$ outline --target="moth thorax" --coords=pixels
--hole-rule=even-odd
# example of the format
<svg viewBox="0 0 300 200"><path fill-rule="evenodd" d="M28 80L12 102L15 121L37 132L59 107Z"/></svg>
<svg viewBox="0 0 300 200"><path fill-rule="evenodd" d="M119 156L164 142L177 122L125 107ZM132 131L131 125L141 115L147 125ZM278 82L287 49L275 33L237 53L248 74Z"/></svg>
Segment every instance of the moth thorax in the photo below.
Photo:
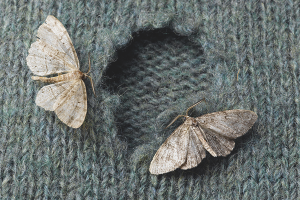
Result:
<svg viewBox="0 0 300 200"><path fill-rule="evenodd" d="M197 120L196 122L195 118L187 116L186 118L186 122L185 123L191 126L197 126Z"/></svg>
<svg viewBox="0 0 300 200"><path fill-rule="evenodd" d="M70 75L70 79L82 79L86 78L85 74L80 71L75 71L70 73L66 74L69 75Z"/></svg>
<svg viewBox="0 0 300 200"><path fill-rule="evenodd" d="M195 118L192 118L192 124L193 126L197 126L198 124Z"/></svg>

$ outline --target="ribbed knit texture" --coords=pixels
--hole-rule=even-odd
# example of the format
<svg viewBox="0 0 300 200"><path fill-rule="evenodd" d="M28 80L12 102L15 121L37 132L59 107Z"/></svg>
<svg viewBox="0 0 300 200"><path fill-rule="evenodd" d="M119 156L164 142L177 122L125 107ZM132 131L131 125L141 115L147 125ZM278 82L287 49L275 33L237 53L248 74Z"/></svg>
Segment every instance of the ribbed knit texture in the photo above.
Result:
<svg viewBox="0 0 300 200"><path fill-rule="evenodd" d="M300 63L300 1L186 1L172 0L166 1L144 0L96 1L0 1L0 192L0 199L229 199L300 199L300 103L299 99ZM91 75L94 81L97 97L93 95L90 83L86 81L88 97L88 111L84 124L78 129L69 128L58 119L54 112L46 111L35 104L35 98L40 88L46 84L31 80L31 73L26 63L26 57L31 44L35 41L38 28L50 13L58 18L67 29L77 52L83 73L88 70L88 53L92 62ZM152 158L159 147L170 134L182 123L181 119L165 130L166 125L175 117L205 96L207 103L200 104L190 112L193 117L212 112L230 109L247 109L255 111L258 115L257 123L246 135L236 140L236 147L229 156L217 158L208 155L198 167L186 171L180 170L159 176L151 175L148 170ZM238 81L236 76L240 69Z"/></svg>

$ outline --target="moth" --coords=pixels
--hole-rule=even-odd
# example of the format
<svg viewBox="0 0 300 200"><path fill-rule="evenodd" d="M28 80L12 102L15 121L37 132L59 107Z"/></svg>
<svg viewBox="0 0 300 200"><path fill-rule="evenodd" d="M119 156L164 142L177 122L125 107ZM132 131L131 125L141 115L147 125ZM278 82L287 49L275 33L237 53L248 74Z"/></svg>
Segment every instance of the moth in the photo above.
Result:
<svg viewBox="0 0 300 200"><path fill-rule="evenodd" d="M241 109L223 111L206 114L196 118L188 116L188 111L192 108L199 104L202 100L187 109L185 115L178 115L167 127L174 123L179 117L185 117L185 122L175 130L160 147L154 156L151 162L149 170L151 174L161 174L173 171L178 168L185 170L195 167L206 157L206 149L213 157L222 156L227 156L233 149L235 145L234 139L245 134L253 125L257 119L257 114L249 110L239 110Z"/></svg>
<svg viewBox="0 0 300 200"><path fill-rule="evenodd" d="M72 128L78 128L83 124L87 111L87 97L86 88L83 80L87 77L90 79L94 94L95 94L92 78L87 75L90 71L91 67L89 58L89 69L87 73L84 73L79 70L79 61L75 50L67 31L59 20L53 16L49 15L44 23L39 28L37 34L38 40L31 45L29 50L29 54L26 59L30 69L36 76L32 76L32 80L37 80L48 83L55 83L42 87L39 91L35 101L37 105L47 110L54 111L60 120ZM43 76L53 75L54 74L58 75L53 77L40 77Z"/></svg>

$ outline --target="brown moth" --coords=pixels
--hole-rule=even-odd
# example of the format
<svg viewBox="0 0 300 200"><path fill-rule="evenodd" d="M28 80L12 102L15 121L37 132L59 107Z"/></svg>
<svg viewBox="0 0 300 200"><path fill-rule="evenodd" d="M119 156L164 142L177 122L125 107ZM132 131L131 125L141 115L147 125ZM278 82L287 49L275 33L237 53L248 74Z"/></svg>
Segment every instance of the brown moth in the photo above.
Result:
<svg viewBox="0 0 300 200"><path fill-rule="evenodd" d="M160 147L154 156L149 169L150 173L155 174L161 174L173 171L178 168L185 170L195 167L206 157L205 148L213 157L222 156L227 156L233 149L235 145L234 139L245 134L253 125L257 118L257 114L249 110L238 110L240 109L223 111L206 114L196 118L190 117L188 115L188 111L195 106L199 104L202 100L188 108L185 115L179 115L166 127L168 127L180 117L185 117L185 122L174 131Z"/></svg>
<svg viewBox="0 0 300 200"><path fill-rule="evenodd" d="M89 71L86 73L82 73L79 69L79 61L75 50L71 40L66 30L60 21L53 16L49 15L46 20L46 22L39 27L37 35L38 39L31 46L29 50L29 54L26 59L27 60L27 64L32 72L37 76L32 76L32 80L38 80L49 83L55 83L50 85L42 87L38 93L35 101L38 106L42 107L46 110L54 111L57 115L59 119L70 127L77 128L81 126L85 118L87 111L87 99L86 88L83 79L89 77L91 82L94 93L95 93L91 77L87 75L90 70L90 59L89 62ZM55 77L39 77L44 76L51 75L55 74L59 75Z"/></svg>

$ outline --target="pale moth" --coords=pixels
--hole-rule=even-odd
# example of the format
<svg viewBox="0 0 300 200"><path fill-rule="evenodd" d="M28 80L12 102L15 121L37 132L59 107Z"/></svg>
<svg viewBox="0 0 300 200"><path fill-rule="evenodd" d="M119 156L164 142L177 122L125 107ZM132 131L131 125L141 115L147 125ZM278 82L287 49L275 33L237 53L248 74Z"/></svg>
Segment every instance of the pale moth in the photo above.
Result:
<svg viewBox="0 0 300 200"><path fill-rule="evenodd" d="M149 169L150 173L155 174L161 174L173 171L178 168L185 170L195 167L206 157L205 148L213 157L222 156L227 156L233 149L235 145L234 139L245 134L253 125L257 118L257 114L249 110L228 110L206 114L196 118L190 117L188 115L188 111L195 106L199 104L202 100L188 108L185 115L179 115L166 127L168 127L180 117L185 117L185 122L175 130L160 147L154 156Z"/></svg>
<svg viewBox="0 0 300 200"><path fill-rule="evenodd" d="M27 60L27 64L32 72L37 76L32 76L32 79L54 84L49 85L42 87L38 93L35 101L38 106L42 107L46 110L54 111L62 122L73 128L78 128L83 124L87 111L87 97L85 84L82 79L89 77L94 91L92 79L87 75L90 70L90 59L89 62L89 71L86 73L82 73L79 69L79 61L75 50L71 40L66 30L60 21L53 16L49 15L46 20L46 22L39 27L37 35L38 39L31 46L29 50L29 54L26 59ZM51 77L39 77L42 76L52 75L56 74L59 76Z"/></svg>

